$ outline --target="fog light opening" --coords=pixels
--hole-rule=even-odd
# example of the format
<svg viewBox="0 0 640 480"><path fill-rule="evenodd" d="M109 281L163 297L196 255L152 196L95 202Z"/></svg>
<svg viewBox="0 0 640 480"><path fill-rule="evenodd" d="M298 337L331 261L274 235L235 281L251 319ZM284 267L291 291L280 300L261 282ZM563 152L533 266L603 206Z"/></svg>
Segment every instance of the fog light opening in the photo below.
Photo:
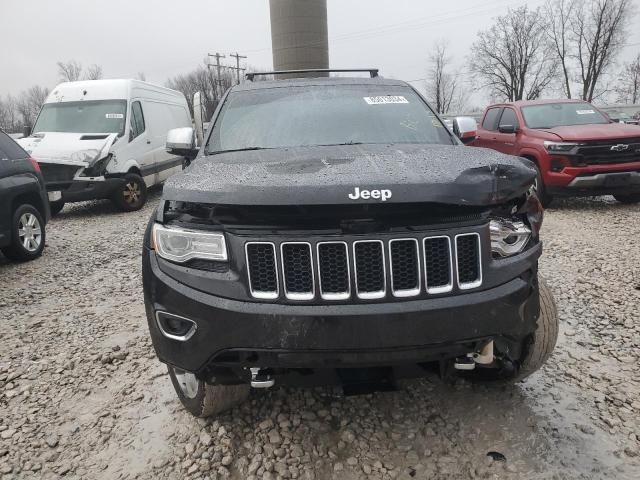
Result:
<svg viewBox="0 0 640 480"><path fill-rule="evenodd" d="M183 317L166 312L158 311L156 314L157 325L163 336L170 339L184 342L190 339L195 333L197 329L197 324L193 321Z"/></svg>

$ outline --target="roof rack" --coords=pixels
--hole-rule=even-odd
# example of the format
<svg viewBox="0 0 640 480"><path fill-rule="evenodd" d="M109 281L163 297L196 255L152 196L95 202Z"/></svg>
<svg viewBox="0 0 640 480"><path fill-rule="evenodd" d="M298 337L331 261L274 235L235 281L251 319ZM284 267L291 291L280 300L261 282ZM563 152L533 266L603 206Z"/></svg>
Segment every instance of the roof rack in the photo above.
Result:
<svg viewBox="0 0 640 480"><path fill-rule="evenodd" d="M373 68L371 69L307 69L289 70L285 70L266 72L251 72L245 73L245 78L250 81L253 81L255 76L277 75L284 74L321 73L331 73L338 72L342 73L349 72L367 72L370 74L370 78L374 78L378 77L378 69Z"/></svg>

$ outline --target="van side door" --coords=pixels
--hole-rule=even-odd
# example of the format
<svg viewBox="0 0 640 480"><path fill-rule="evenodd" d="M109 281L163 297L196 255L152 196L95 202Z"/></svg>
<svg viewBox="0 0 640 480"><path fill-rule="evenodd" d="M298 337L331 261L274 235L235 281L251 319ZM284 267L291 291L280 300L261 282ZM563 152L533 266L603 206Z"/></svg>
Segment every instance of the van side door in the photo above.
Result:
<svg viewBox="0 0 640 480"><path fill-rule="evenodd" d="M143 101L135 99L131 103L127 152L127 157L136 160L140 167L141 173L147 185L154 185L154 180L153 173L154 155L149 130L146 124Z"/></svg>

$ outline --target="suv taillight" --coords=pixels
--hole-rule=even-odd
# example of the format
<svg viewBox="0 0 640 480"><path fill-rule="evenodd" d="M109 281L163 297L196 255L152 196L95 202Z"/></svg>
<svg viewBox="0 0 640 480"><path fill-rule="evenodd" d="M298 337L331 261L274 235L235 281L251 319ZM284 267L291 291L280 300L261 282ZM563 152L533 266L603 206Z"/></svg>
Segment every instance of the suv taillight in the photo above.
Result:
<svg viewBox="0 0 640 480"><path fill-rule="evenodd" d="M38 163L34 158L30 158L31 163L33 167L38 173L42 173L41 170L41 169Z"/></svg>

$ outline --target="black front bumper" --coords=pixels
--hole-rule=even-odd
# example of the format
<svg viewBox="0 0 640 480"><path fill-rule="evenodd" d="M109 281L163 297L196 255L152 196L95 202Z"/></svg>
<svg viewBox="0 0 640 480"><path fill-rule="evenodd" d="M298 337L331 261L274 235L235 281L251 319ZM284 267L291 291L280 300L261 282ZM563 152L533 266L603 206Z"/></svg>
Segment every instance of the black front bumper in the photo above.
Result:
<svg viewBox="0 0 640 480"><path fill-rule="evenodd" d="M386 303L327 305L298 305L248 302L218 297L180 283L161 270L154 252L145 247L143 255L143 276L147 317L154 346L160 360L171 365L206 376L207 369L218 366L293 368L327 368L388 365L425 362L461 355L490 338L503 339L503 348L518 349L523 339L534 331L539 311L536 259L540 251L532 252L530 268L503 284L484 290L455 296ZM195 321L198 329L188 341L179 341L166 338L157 326L155 315L157 311L166 311ZM520 351L507 352L518 358Z"/></svg>
<svg viewBox="0 0 640 480"><path fill-rule="evenodd" d="M125 183L124 177L109 177L102 180L79 180L67 181L49 182L46 184L47 192L60 191L64 202L75 202L99 199L106 199L111 197L113 192L123 187Z"/></svg>

